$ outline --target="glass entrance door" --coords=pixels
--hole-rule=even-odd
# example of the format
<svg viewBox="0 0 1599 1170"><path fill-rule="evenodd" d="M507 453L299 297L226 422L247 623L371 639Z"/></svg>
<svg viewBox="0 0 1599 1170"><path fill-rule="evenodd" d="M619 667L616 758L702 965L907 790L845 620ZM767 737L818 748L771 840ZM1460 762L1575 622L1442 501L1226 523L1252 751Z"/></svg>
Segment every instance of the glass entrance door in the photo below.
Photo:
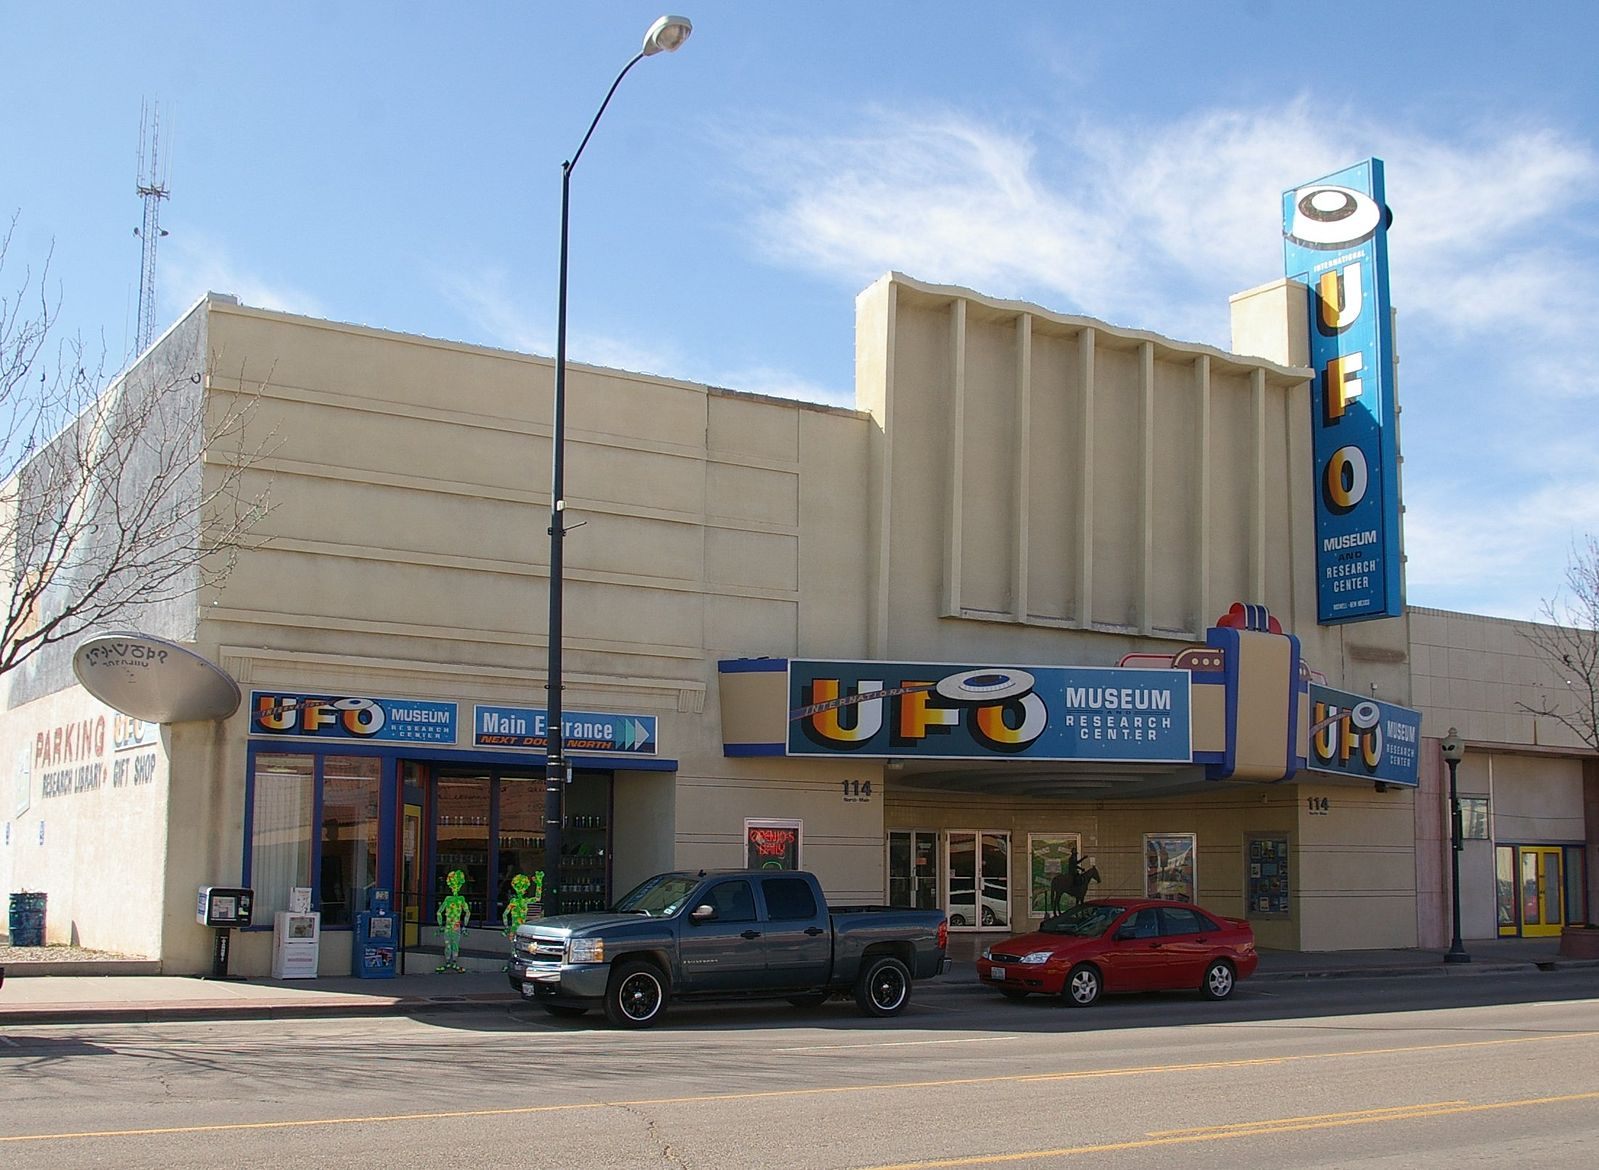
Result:
<svg viewBox="0 0 1599 1170"><path fill-rule="evenodd" d="M933 909L937 907L939 894L938 839L936 832L895 830L888 833L888 901L891 906L919 909Z"/></svg>
<svg viewBox="0 0 1599 1170"><path fill-rule="evenodd" d="M945 907L951 929L1006 929L1010 923L1009 870L1009 833L981 831L951 831L947 837L946 860L948 891Z"/></svg>
<svg viewBox="0 0 1599 1170"><path fill-rule="evenodd" d="M1523 936L1543 936L1558 935L1565 921L1564 908L1564 882L1562 870L1562 849L1558 847L1520 847L1518 851Z"/></svg>

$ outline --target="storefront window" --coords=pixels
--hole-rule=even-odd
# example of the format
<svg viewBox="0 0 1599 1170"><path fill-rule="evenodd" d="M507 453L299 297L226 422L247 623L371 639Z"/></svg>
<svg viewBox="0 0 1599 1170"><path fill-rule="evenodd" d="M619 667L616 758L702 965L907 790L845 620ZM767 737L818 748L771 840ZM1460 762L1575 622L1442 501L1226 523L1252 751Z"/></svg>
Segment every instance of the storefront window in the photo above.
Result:
<svg viewBox="0 0 1599 1170"><path fill-rule="evenodd" d="M1460 797L1462 821L1462 838L1472 840L1489 840L1488 797Z"/></svg>
<svg viewBox="0 0 1599 1170"><path fill-rule="evenodd" d="M323 762L323 795L320 882L320 907L324 926L352 925L356 911L365 909L365 890L377 883L377 859L380 761L374 758L326 756Z"/></svg>
<svg viewBox="0 0 1599 1170"><path fill-rule="evenodd" d="M253 919L256 924L270 924L272 913L289 908L290 888L311 886L312 836L311 832L314 801L314 762L312 756L261 753L254 760L250 877L255 896Z"/></svg>
<svg viewBox="0 0 1599 1170"><path fill-rule="evenodd" d="M499 798L497 896L490 912L493 916L491 924L500 922L507 903L512 896L512 880L518 873L530 880L529 893L541 888L534 877L543 875L545 856L544 824L545 784L542 778L520 777L502 777L499 781Z"/></svg>
<svg viewBox="0 0 1599 1170"><path fill-rule="evenodd" d="M776 869L792 870L800 868L800 856L802 823L798 820L745 819L746 865L753 869Z"/></svg>
<svg viewBox="0 0 1599 1170"><path fill-rule="evenodd" d="M447 875L454 870L461 870L466 878L461 893L468 901L471 927L493 926L488 917L490 794L491 786L489 776L472 776L440 777L436 782L437 819L436 836L436 863L432 894L435 899L448 895Z"/></svg>
<svg viewBox="0 0 1599 1170"><path fill-rule="evenodd" d="M1287 918L1290 907L1289 841L1286 835L1262 835L1247 837L1247 915L1253 918Z"/></svg>
<svg viewBox="0 0 1599 1170"><path fill-rule="evenodd" d="M1195 867L1196 837L1190 833L1146 834L1144 839L1145 851L1145 896L1193 903L1196 896L1196 880Z"/></svg>
<svg viewBox="0 0 1599 1170"><path fill-rule="evenodd" d="M1500 936L1514 936L1519 932L1514 846L1496 846L1495 863L1496 916L1498 932Z"/></svg>

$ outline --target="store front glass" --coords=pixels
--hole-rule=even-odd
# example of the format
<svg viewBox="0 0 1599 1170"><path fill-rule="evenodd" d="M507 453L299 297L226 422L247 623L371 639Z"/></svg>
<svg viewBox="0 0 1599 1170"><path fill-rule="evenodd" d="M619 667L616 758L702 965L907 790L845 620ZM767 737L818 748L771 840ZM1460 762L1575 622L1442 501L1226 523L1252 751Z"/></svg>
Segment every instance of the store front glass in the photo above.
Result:
<svg viewBox="0 0 1599 1170"><path fill-rule="evenodd" d="M255 761L251 810L252 833L249 881L255 892L254 917L257 922L270 923L274 912L289 909L289 891L295 887L310 887L312 867L312 828L315 797L315 758L309 755L264 753Z"/></svg>
<svg viewBox="0 0 1599 1170"><path fill-rule="evenodd" d="M938 836L936 832L924 830L911 831L895 830L888 833L888 902L890 906L919 909L934 909L938 906L939 886L938 857Z"/></svg>
<svg viewBox="0 0 1599 1170"><path fill-rule="evenodd" d="M448 874L460 870L470 915L468 930L501 932L516 875L527 876L531 898L545 878L545 784L541 769L519 766L477 766L380 754L288 753L261 750L252 755L248 800L249 822L245 879L256 891L256 923L269 926L275 911L288 909L290 889L310 887L324 927L348 927L366 906L367 890L379 886L392 889L394 909L404 918L406 946L427 945L440 901L449 894ZM563 793L564 825L559 884L563 911L602 909L611 899L611 772L580 769Z"/></svg>
<svg viewBox="0 0 1599 1170"><path fill-rule="evenodd" d="M946 868L949 884L946 911L952 929L1006 929L1010 922L1009 870L1010 840L1008 832L952 831L948 835Z"/></svg>
<svg viewBox="0 0 1599 1170"><path fill-rule="evenodd" d="M354 914L365 909L366 889L381 884L378 877L380 760L374 757L352 757L324 756L322 790L321 851L319 884L323 926L348 926L354 923Z"/></svg>
<svg viewBox="0 0 1599 1170"><path fill-rule="evenodd" d="M1497 933L1502 937L1537 937L1558 935L1566 924L1586 921L1585 877L1581 846L1539 845L1496 845L1495 852L1496 913Z"/></svg>
<svg viewBox="0 0 1599 1170"><path fill-rule="evenodd" d="M524 769L497 768L474 770L435 769L433 792L435 850L430 904L425 919L448 892L447 875L457 869L466 876L462 893L470 908L469 928L502 930L505 907L513 895L512 881L518 873L531 879L530 898L545 879L545 782L542 773ZM610 903L610 773L578 771L564 794L560 896L563 911L599 909Z"/></svg>

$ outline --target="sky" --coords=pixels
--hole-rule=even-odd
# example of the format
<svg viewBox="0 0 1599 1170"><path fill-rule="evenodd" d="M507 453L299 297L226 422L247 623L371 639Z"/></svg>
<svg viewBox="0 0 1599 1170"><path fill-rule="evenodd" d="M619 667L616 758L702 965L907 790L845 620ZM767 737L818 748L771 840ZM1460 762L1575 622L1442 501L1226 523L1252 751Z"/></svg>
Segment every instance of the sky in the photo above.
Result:
<svg viewBox="0 0 1599 1170"><path fill-rule="evenodd" d="M572 175L569 358L742 390L852 406L854 296L887 271L1228 349L1228 296L1282 277L1280 193L1375 155L1385 161L1398 348L1408 603L1526 620L1560 593L1574 549L1599 527L1599 351L1583 307L1599 304L1599 3L1239 0L1217 4L954 3L947 0L675 0L695 31L679 52L645 59L627 75ZM156 333L207 291L233 293L247 304L548 356L554 352L561 174L610 85L661 10L654 2L261 4L3 0L6 65L0 78L0 222L16 217L0 295L46 269L64 334L81 336L119 366L136 340L143 205L137 194L142 109L159 109L163 177Z"/></svg>

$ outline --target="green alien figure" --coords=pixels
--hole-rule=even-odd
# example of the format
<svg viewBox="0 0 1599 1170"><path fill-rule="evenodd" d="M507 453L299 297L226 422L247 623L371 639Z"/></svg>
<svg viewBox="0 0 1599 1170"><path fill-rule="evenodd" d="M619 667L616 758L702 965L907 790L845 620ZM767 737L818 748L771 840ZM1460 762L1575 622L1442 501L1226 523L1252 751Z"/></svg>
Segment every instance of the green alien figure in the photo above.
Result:
<svg viewBox="0 0 1599 1170"><path fill-rule="evenodd" d="M461 972L465 970L458 960L462 933L470 918L470 907L467 899L460 894L467 881L464 871L457 869L449 872L445 879L452 893L441 901L436 914L436 921L440 927L443 941L444 961L435 969L439 972Z"/></svg>
<svg viewBox="0 0 1599 1170"><path fill-rule="evenodd" d="M506 938L513 938L518 927L527 921L532 907L541 901L544 882L543 871L536 871L531 878L521 873L516 874L510 879L513 895L508 901L502 915ZM531 886L534 891L530 898L528 891Z"/></svg>

